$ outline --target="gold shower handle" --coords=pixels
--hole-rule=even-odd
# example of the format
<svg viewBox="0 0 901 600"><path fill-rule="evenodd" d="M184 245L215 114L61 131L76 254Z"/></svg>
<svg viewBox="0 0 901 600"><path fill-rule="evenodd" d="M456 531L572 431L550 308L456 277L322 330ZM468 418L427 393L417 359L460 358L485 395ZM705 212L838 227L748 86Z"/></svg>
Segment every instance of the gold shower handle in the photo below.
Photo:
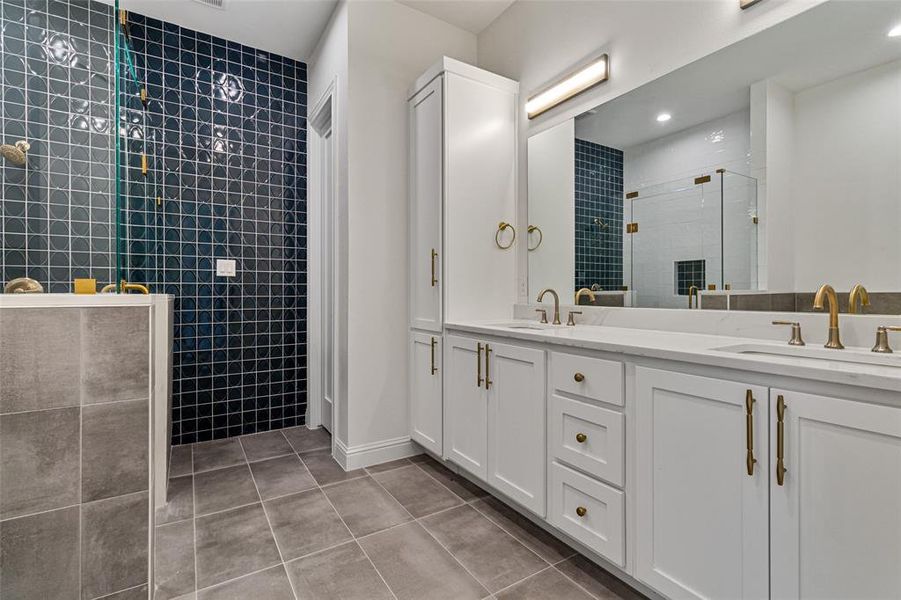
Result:
<svg viewBox="0 0 901 600"><path fill-rule="evenodd" d="M149 295L149 290L145 285L133 283L129 283L123 279L118 286L114 282L103 287L100 292L102 294L116 292L118 287L119 293L127 293L132 291L139 292L145 295Z"/></svg>

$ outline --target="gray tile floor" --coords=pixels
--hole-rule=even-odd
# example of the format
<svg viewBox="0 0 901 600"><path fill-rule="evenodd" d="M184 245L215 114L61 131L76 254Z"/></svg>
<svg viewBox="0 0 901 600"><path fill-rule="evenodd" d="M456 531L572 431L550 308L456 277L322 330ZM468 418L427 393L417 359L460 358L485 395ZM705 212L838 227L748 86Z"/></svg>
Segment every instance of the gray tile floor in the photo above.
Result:
<svg viewBox="0 0 901 600"><path fill-rule="evenodd" d="M169 504L156 515L156 599L236 600L355 599L365 600L482 599L640 599L637 593L484 491L425 455L345 473L330 456L330 439L326 431L298 428L173 448Z"/></svg>

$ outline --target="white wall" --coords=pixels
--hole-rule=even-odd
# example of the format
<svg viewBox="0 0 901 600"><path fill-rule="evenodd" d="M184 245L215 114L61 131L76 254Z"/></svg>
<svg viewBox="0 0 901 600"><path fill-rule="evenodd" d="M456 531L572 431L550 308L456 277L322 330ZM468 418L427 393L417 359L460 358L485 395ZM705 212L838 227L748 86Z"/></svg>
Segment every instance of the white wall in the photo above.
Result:
<svg viewBox="0 0 901 600"><path fill-rule="evenodd" d="M603 51L610 54L611 74L609 81L549 112L530 123L521 109L519 209L518 230L527 224L527 199L526 139L530 133L554 125L676 69L818 4L822 0L768 0L744 11L739 9L737 0L703 2L692 0L646 2L622 0L601 2L586 0L567 2L564 8L553 2L516 2L478 36L479 66L520 81L523 107L528 97L587 58ZM527 272L527 254L523 246L519 247L518 274L523 279ZM520 281L518 289L525 290L525 281Z"/></svg>
<svg viewBox="0 0 901 600"><path fill-rule="evenodd" d="M531 192L528 198L530 223L541 229L541 244L529 254L529 298L534 301L540 291L548 287L568 296L574 291L575 263L575 157L574 120L570 119L552 128L528 139L529 161L528 180ZM539 237L536 232L528 241L530 247L538 244Z"/></svg>
<svg viewBox="0 0 901 600"><path fill-rule="evenodd" d="M350 450L409 436L407 374L408 328L408 220L408 150L407 93L412 82L443 55L472 63L476 57L476 36L394 1L349 2L348 6L348 212L347 216L348 282L347 296L348 418L346 444Z"/></svg>
<svg viewBox="0 0 901 600"><path fill-rule="evenodd" d="M872 291L896 291L901 288L901 134L901 60L844 77L797 93L794 98L794 136L792 185L794 284L796 290L813 290L826 281L841 290L847 290L860 281Z"/></svg>

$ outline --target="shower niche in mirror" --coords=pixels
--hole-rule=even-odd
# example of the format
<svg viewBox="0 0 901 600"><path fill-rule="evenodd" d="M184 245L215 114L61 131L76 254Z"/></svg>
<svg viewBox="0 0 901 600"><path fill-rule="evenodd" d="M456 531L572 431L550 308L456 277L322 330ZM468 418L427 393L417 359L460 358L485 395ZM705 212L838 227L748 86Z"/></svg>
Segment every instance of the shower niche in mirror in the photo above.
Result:
<svg viewBox="0 0 901 600"><path fill-rule="evenodd" d="M584 287L579 304L668 308L811 310L811 294L823 283L831 283L844 297L859 282L871 291L869 312L901 313L901 178L901 38L886 35L901 19L901 3L863 1L854 3L828 2L534 135L528 139L529 297L548 286L571 296Z"/></svg>

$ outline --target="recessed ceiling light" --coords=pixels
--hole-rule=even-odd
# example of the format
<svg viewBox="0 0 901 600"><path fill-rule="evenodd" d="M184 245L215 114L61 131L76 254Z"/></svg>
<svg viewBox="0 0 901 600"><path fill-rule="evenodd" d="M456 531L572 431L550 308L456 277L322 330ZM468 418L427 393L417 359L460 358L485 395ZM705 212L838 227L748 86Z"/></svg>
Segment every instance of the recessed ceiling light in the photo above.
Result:
<svg viewBox="0 0 901 600"><path fill-rule="evenodd" d="M901 36L901 24L895 26L887 33L888 37L897 37Z"/></svg>
<svg viewBox="0 0 901 600"><path fill-rule="evenodd" d="M668 121L672 118L671 114L667 113L660 113L656 118L657 121L662 123Z"/></svg>

